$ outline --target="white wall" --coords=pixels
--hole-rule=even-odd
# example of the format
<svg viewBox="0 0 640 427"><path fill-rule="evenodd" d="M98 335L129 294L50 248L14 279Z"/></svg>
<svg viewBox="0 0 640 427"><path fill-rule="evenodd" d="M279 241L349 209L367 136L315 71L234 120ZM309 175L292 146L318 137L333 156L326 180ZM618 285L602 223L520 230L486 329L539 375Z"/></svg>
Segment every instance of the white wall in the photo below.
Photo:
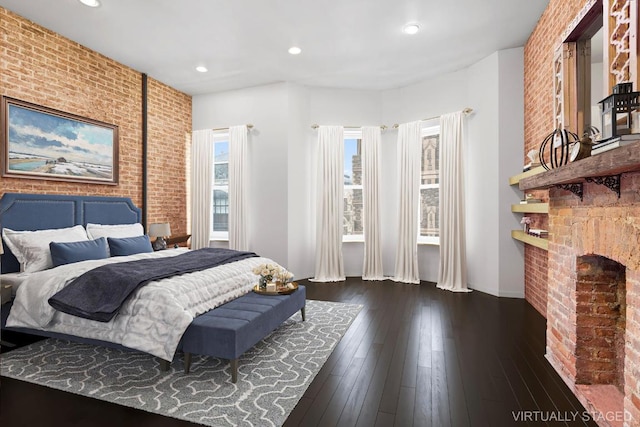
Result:
<svg viewBox="0 0 640 427"><path fill-rule="evenodd" d="M450 112L458 111L473 105L468 105L467 86L467 72L464 70L440 76L431 80L401 88L382 92L382 122L391 128L392 124L397 124L420 120ZM390 129L383 137L383 157L384 161L382 174L383 192L387 197L386 203L383 203L381 215L384 226L382 232L384 274L392 277L395 269L396 240L398 220L396 149L397 131ZM418 245L418 257L419 271L421 280L437 282L439 263L439 246L431 245Z"/></svg>
<svg viewBox="0 0 640 427"><path fill-rule="evenodd" d="M380 102L380 92L375 91L346 90L319 88L309 88L310 102L309 111L310 123L322 125L365 126L381 125ZM351 242L343 243L343 258L346 276L362 276L362 269L364 253L363 243ZM310 189L315 201L316 194L314 190L316 186L315 167L312 166L313 175L310 184ZM318 132L314 131L309 145L314 147ZM313 223L315 227L315 215L313 215ZM315 245L315 228L313 232Z"/></svg>
<svg viewBox="0 0 640 427"><path fill-rule="evenodd" d="M389 128L382 137L382 234L384 274L391 277L394 272L397 228L396 153L397 132L390 127L394 124L418 120L471 107L475 111L467 120L466 156L468 264L470 287L496 295L522 296L524 287L522 246L510 238L510 229L519 228L519 218L510 212L509 205L518 202L520 195L508 186L508 177L521 172L523 152L523 58L521 48L497 52L468 68L403 88L384 91L363 91L304 87L285 83L193 97L193 129L251 123L256 127L251 134L251 222L250 233L251 249L287 266L299 277L312 277L315 260L315 167L312 159L316 132L310 129L311 124L355 126L386 124ZM418 251L421 280L437 281L440 247L432 245L420 245ZM343 248L346 276L361 276L363 251L362 243L344 243Z"/></svg>
<svg viewBox="0 0 640 427"><path fill-rule="evenodd" d="M435 77L430 80L401 88L382 92L383 112L383 119L387 123L405 123L460 110L468 106L468 96L467 69Z"/></svg>
<svg viewBox="0 0 640 427"><path fill-rule="evenodd" d="M380 92L376 91L347 90L343 89L309 88L310 102L309 109L310 107L309 116L313 124L328 125L358 126L371 125L380 125L380 107L381 99Z"/></svg>
<svg viewBox="0 0 640 427"><path fill-rule="evenodd" d="M514 214L510 208L511 204L518 204L522 197L522 192L508 185L509 177L522 172L520 165L524 150L524 48L518 48L498 51L499 100L498 179L495 185L498 190L498 209L499 213L498 232L499 289L498 296L524 298L524 245L511 237L511 229L521 228L520 221L522 214Z"/></svg>
<svg viewBox="0 0 640 427"><path fill-rule="evenodd" d="M288 139L290 124L288 117L289 90L287 83L282 83L221 93L193 96L193 129L219 128L242 124L253 124L254 128L249 135L250 179L249 190L249 238L251 250L285 265L288 260L288 222L287 207L289 202L288 187L288 156L289 152Z"/></svg>
<svg viewBox="0 0 640 427"><path fill-rule="evenodd" d="M519 203L522 193L508 185L508 178L522 172L524 137L524 60L522 47L496 52L468 69L469 101L474 107L473 119L469 120L469 135L466 161L467 181L467 250L469 287L498 296L524 297L524 246L511 238L511 230L520 228L521 214L511 213L510 205Z"/></svg>
<svg viewBox="0 0 640 427"><path fill-rule="evenodd" d="M308 89L301 86L289 84L288 117L288 156L287 160L288 188L288 203L287 216L289 225L288 236L288 260L285 266L301 278L313 277L314 265L315 243L313 230L314 224L314 197L309 188L312 177L313 168L311 158L312 145L309 140L316 134L309 126L310 97Z"/></svg>
<svg viewBox="0 0 640 427"><path fill-rule="evenodd" d="M384 274L388 276L394 276L398 217L396 147L397 131L391 128L393 124L419 120L446 112L461 110L466 107L466 95L467 87L465 70L441 76L432 80L398 89L380 92L314 88L309 88L310 100L310 123L329 125L361 126L386 124L388 128L382 135L381 208L381 234ZM418 249L420 276L422 280L437 281L439 259L439 247L432 245L420 245ZM343 243L343 253L346 276L362 276L363 244L354 242Z"/></svg>
<svg viewBox="0 0 640 427"><path fill-rule="evenodd" d="M469 102L474 108L473 119L468 121L469 136L467 140L466 173L466 218L468 277L470 287L496 295L499 291L499 267L498 252L499 206L498 185L507 186L507 181L500 183L497 164L499 147L499 77L498 73L499 55L495 53L471 66L468 73L469 91Z"/></svg>

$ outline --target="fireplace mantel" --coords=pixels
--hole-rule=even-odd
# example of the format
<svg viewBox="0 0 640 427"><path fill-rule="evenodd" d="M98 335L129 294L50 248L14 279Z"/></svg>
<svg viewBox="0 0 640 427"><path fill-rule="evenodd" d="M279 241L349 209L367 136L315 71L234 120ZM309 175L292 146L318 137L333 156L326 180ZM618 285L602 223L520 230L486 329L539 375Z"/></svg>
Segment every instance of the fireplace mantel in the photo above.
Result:
<svg viewBox="0 0 640 427"><path fill-rule="evenodd" d="M640 139L639 141L598 154L533 176L522 179L519 183L520 190L546 189L561 184L583 183L587 178L604 177L618 175L623 173L640 171Z"/></svg>

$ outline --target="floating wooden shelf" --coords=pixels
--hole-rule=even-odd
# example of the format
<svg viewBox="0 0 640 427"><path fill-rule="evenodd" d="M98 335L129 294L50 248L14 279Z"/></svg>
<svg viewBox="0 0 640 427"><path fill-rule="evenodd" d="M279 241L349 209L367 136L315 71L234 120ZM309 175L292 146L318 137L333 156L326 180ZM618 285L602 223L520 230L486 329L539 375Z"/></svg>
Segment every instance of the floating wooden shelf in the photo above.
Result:
<svg viewBox="0 0 640 427"><path fill-rule="evenodd" d="M545 189L560 184L566 184L583 183L587 178L612 176L628 172L640 171L640 141L623 146L595 155L586 158L539 174L522 178L519 182L519 186L520 190Z"/></svg>
<svg viewBox="0 0 640 427"><path fill-rule="evenodd" d="M512 238L523 242L530 245L540 248L544 250L548 250L548 239L544 238L541 238L528 234L521 230L512 230L511 233Z"/></svg>
<svg viewBox="0 0 640 427"><path fill-rule="evenodd" d="M511 205L511 212L528 213L548 213L549 209L549 203L529 203L527 204L515 204Z"/></svg>
<svg viewBox="0 0 640 427"><path fill-rule="evenodd" d="M533 246L540 248L544 250L548 250L548 240L530 235L521 230L512 230L511 233L512 238ZM539 213L544 214L548 213L549 207L549 203L531 203L527 204L511 204L511 212L524 213ZM547 171L541 166L540 166L509 178L509 185L518 185L522 180L529 179ZM523 189L521 185L519 189Z"/></svg>
<svg viewBox="0 0 640 427"><path fill-rule="evenodd" d="M541 166L539 166L517 175L513 176L509 178L509 184L511 185L515 185L519 183L522 179L539 174L540 173L545 172L545 169Z"/></svg>

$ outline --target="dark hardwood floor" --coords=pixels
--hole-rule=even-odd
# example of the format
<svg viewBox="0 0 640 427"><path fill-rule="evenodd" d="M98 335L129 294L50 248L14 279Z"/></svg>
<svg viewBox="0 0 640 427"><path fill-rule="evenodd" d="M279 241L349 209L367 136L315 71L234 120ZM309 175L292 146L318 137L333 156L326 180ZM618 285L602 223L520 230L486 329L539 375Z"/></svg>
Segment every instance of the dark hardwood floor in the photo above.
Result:
<svg viewBox="0 0 640 427"><path fill-rule="evenodd" d="M544 358L545 346L545 319L523 300L493 297L479 292L459 294L438 290L433 283L424 282L419 286L390 282L364 282L358 278L350 278L344 283L322 284L300 281L307 286L307 299L349 302L363 305L363 309L288 418L284 426L432 426L436 427L517 426L596 426L593 421L583 421L584 409ZM3 427L24 426L194 426L194 424L22 382L3 377L0 384L0 423Z"/></svg>

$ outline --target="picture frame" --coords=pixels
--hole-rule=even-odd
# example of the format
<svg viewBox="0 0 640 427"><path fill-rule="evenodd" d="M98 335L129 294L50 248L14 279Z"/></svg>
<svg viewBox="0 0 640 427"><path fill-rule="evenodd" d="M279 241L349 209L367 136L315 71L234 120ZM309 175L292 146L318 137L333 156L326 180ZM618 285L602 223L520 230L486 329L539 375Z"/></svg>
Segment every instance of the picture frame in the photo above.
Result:
<svg viewBox="0 0 640 427"><path fill-rule="evenodd" d="M2 96L0 107L0 145L3 155L2 166L2 177L25 178L113 185L118 185L119 155L118 126L83 117L9 97Z"/></svg>

